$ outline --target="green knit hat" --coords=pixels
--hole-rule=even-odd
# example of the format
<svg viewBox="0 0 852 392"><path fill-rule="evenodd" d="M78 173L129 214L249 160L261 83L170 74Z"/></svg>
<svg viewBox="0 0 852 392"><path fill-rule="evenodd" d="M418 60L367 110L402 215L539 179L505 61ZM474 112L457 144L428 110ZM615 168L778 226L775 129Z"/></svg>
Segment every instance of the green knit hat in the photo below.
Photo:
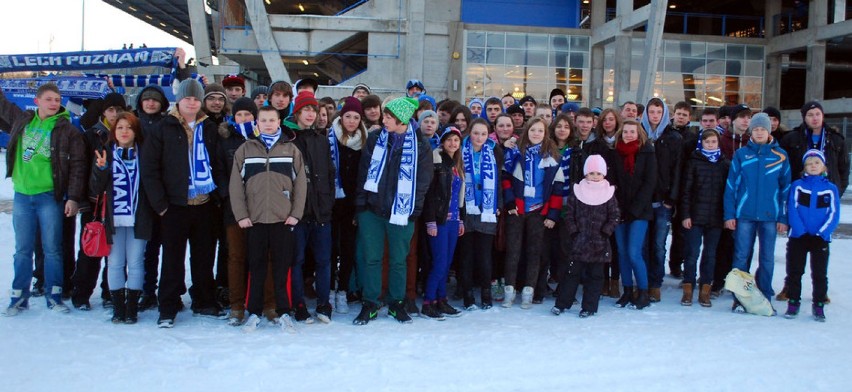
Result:
<svg viewBox="0 0 852 392"><path fill-rule="evenodd" d="M385 106L400 122L407 123L411 118L418 107L419 102L415 99L407 97L403 97L392 100Z"/></svg>

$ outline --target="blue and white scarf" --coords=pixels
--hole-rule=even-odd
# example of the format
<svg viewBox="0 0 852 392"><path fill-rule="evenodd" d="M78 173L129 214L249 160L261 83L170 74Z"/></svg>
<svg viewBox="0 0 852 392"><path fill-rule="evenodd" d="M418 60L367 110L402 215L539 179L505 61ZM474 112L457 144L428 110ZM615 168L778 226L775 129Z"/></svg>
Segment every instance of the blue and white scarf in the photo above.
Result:
<svg viewBox="0 0 852 392"><path fill-rule="evenodd" d="M335 199L342 199L346 197L346 195L341 185L340 172L340 163L338 142L334 126L328 134L328 138L331 156L336 175L334 180L335 194Z"/></svg>
<svg viewBox="0 0 852 392"><path fill-rule="evenodd" d="M261 133L260 138L269 151L275 143L279 140L282 134L281 128L279 127L275 134L265 134Z"/></svg>
<svg viewBox="0 0 852 392"><path fill-rule="evenodd" d="M389 223L401 226L407 226L409 216L413 213L415 200L418 151L417 139L413 128L409 125L404 136L401 161L397 181L397 189ZM364 189L369 192L377 193L379 183L385 169L388 154L387 150L389 134L387 130L383 127L373 150Z"/></svg>
<svg viewBox="0 0 852 392"><path fill-rule="evenodd" d="M113 157L114 161L112 166L113 190L113 222L115 227L133 227L135 223L135 216L138 204L138 195L140 179L138 158L135 147L127 149L127 160L121 159L125 149L114 145L113 150Z"/></svg>
<svg viewBox="0 0 852 392"><path fill-rule="evenodd" d="M496 161L491 144L487 141L482 147L480 155L481 159L478 165L474 161L474 156L472 146L469 138L466 138L462 150L465 174L464 178L465 182L465 205L466 213L472 215L481 215L481 222L497 222L497 182L496 178L497 166ZM482 209L477 205L475 200L476 188L478 184L474 184L474 179L480 176L482 184Z"/></svg>
<svg viewBox="0 0 852 392"><path fill-rule="evenodd" d="M525 161L524 180L524 197L535 197L536 193L536 187L535 189L536 182L535 178L536 166L535 164L536 158L540 153L541 143L527 148L524 157Z"/></svg>
<svg viewBox="0 0 852 392"><path fill-rule="evenodd" d="M813 132L810 128L806 127L806 142L808 146L808 149L816 149L822 152L825 152L825 145L827 137L826 136L826 131L824 125L819 138L819 142L814 143L813 138Z"/></svg>
<svg viewBox="0 0 852 392"><path fill-rule="evenodd" d="M567 202L568 192L570 188L572 183L570 175L570 165L571 161L572 147L566 146L564 151L562 152L562 156L560 162L560 168L562 172L565 179L563 186L563 206Z"/></svg>
<svg viewBox="0 0 852 392"><path fill-rule="evenodd" d="M238 124L233 124L235 129L237 133L241 135L244 139L248 140L252 137L258 137L259 133L256 129L256 122L250 121L251 122L246 122Z"/></svg>
<svg viewBox="0 0 852 392"><path fill-rule="evenodd" d="M721 156L721 150L718 148L713 150L709 150L702 148L700 148L701 153L712 163L716 163L719 159Z"/></svg>
<svg viewBox="0 0 852 392"><path fill-rule="evenodd" d="M201 195L206 195L217 188L213 180L209 154L203 140L203 122L199 122L195 123L193 142L188 160L190 172L188 195L188 199L193 199Z"/></svg>

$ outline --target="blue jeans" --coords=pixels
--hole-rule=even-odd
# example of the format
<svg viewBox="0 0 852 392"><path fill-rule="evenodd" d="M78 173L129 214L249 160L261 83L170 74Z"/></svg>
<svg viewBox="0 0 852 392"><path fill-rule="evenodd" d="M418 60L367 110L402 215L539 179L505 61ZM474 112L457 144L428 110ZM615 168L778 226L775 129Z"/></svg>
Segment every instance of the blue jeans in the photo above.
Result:
<svg viewBox="0 0 852 392"><path fill-rule="evenodd" d="M761 292L770 300L775 295L772 286L772 281L774 266L774 251L776 239L776 221L754 221L738 219L736 229L734 233L734 252L733 267L749 273L748 260L754 246L756 235L759 242L758 265L756 273L756 282Z"/></svg>
<svg viewBox="0 0 852 392"><path fill-rule="evenodd" d="M683 283L696 284L696 267L699 255L701 255L700 272L699 284L711 284L713 281L716 256L716 251L722 231L722 227L707 227L694 225L691 229L684 230L687 246L685 250L684 271ZM702 238L703 240L703 252L699 253L702 246Z"/></svg>
<svg viewBox="0 0 852 392"><path fill-rule="evenodd" d="M304 286L303 267L305 260L305 249L310 246L316 263L315 272L316 276L315 281L317 297L317 306L329 304L329 298L331 279L331 249L332 239L330 222L322 223L300 221L295 227L296 247L296 261L292 269L291 280L291 286L293 307L304 303Z"/></svg>
<svg viewBox="0 0 852 392"><path fill-rule="evenodd" d="M459 224L459 220L449 220L444 224L437 226L437 233L436 237L428 236L432 257L432 265L426 281L424 296L425 301L432 301L447 298L446 288L446 284L449 271L449 267L453 260L454 251L458 240Z"/></svg>
<svg viewBox="0 0 852 392"><path fill-rule="evenodd" d="M650 262L648 266L649 283L650 287L659 288L662 286L663 279L665 275L666 257L666 242L669 231L673 209L661 205L658 207L654 208L654 220L652 238L653 250Z"/></svg>
<svg viewBox="0 0 852 392"><path fill-rule="evenodd" d="M635 274L636 284L640 290L647 290L648 286L648 281L645 262L642 252L642 248L649 222L646 220L634 220L634 221L622 223L617 226L615 231L622 282L625 287L634 287L633 279Z"/></svg>
<svg viewBox="0 0 852 392"><path fill-rule="evenodd" d="M14 274L12 285L12 290L21 290L23 298L28 298L33 275L33 258L37 232L39 229L44 253L44 287L47 293L51 293L53 289L59 288L60 292L63 285L62 241L63 225L63 203L55 201L52 191L34 195L26 195L15 192L13 206L13 227L15 234Z"/></svg>
<svg viewBox="0 0 852 392"><path fill-rule="evenodd" d="M116 227L113 237L113 244L108 259L108 284L111 291L127 288L131 290L142 290L144 279L144 257L147 241L135 238L134 227Z"/></svg>

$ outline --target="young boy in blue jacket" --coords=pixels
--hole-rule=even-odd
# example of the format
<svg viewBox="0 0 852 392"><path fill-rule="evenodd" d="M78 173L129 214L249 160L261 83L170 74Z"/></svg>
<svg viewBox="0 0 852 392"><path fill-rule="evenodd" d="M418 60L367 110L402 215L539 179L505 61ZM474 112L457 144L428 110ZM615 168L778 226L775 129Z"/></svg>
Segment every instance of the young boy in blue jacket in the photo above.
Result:
<svg viewBox="0 0 852 392"><path fill-rule="evenodd" d="M786 204L790 188L790 164L786 153L770 135L771 124L768 115L760 112L752 118L749 127L751 138L746 146L735 152L728 175L724 197L724 211L725 227L734 231L734 251L733 268L749 272L748 258L757 236L760 246L756 279L759 290L769 299L773 297L772 281L774 262L774 251L777 232L785 233L787 229L787 219ZM738 313L746 311L735 298L732 310Z"/></svg>
<svg viewBox="0 0 852 392"><path fill-rule="evenodd" d="M813 287L813 299L812 314L816 321L825 322L824 308L827 292L827 272L831 235L838 225L839 219L840 198L838 189L827 177L824 154L820 150L810 149L803 155L804 176L792 184L787 207L789 212L790 234L787 246L787 276L785 280L789 300L785 318L794 318L798 315L801 299L801 281L808 253L810 253L811 274Z"/></svg>

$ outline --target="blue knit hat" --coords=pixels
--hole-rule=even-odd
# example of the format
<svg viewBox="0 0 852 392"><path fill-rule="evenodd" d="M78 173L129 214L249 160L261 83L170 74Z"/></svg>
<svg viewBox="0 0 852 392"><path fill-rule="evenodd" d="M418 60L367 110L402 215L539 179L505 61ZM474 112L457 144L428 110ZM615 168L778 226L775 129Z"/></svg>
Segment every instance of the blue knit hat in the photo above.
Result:
<svg viewBox="0 0 852 392"><path fill-rule="evenodd" d="M817 149L808 149L804 154L802 160L803 165L807 159L811 157L816 157L820 159L825 166L826 160L826 159L823 152Z"/></svg>

